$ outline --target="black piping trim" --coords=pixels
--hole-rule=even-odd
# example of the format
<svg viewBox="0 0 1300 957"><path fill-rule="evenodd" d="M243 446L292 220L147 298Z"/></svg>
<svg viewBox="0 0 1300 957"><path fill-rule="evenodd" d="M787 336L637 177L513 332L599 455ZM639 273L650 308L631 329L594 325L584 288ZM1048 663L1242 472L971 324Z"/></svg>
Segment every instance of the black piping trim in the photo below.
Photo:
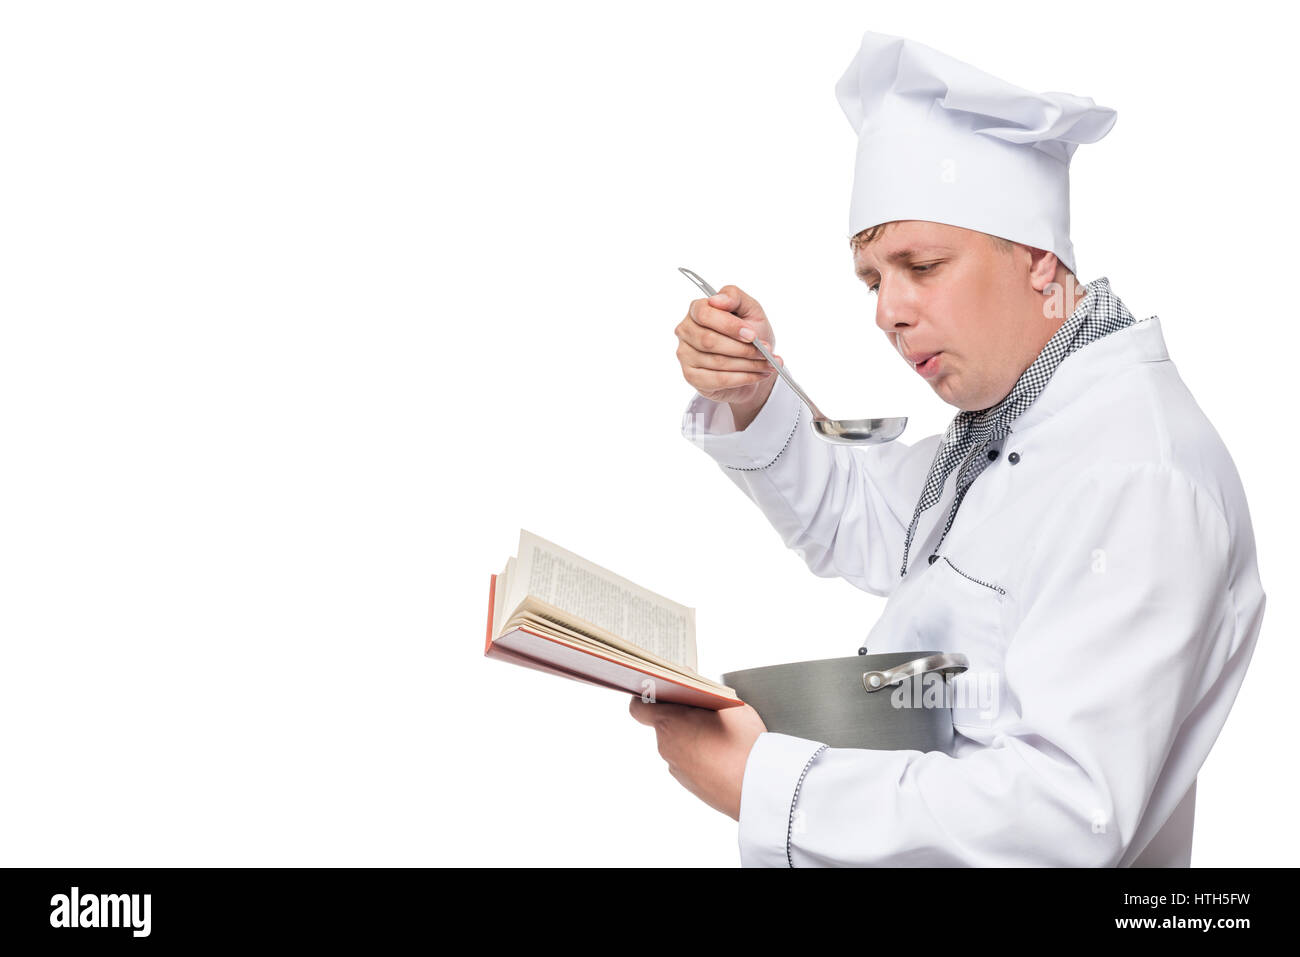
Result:
<svg viewBox="0 0 1300 957"><path fill-rule="evenodd" d="M828 749L828 745L822 744L819 748L808 760L804 767L796 784L791 803L786 842L787 860L789 867L794 868L791 853L791 844L795 807L804 778L812 764L821 753Z"/></svg>
<svg viewBox="0 0 1300 957"><path fill-rule="evenodd" d="M753 471L765 469L771 466L776 461L789 445L799 426L801 420L802 410L802 404L796 406L796 418L795 423L780 451L766 465L757 467L743 467L725 466L730 469L740 471Z"/></svg>
<svg viewBox="0 0 1300 957"><path fill-rule="evenodd" d="M1005 595L1005 589L997 585L977 579L959 569L945 556L943 556L946 563L956 572L963 577L971 581L997 591L1000 594Z"/></svg>

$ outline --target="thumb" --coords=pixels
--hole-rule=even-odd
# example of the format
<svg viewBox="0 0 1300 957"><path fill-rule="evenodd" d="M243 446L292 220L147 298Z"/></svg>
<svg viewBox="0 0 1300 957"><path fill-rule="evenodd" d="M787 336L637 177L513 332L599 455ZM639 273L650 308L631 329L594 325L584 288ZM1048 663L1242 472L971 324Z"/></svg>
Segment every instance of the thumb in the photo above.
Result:
<svg viewBox="0 0 1300 957"><path fill-rule="evenodd" d="M741 319L759 321L767 319L761 306L756 300L734 285L726 285L719 290L718 294L709 300L710 305L733 313Z"/></svg>

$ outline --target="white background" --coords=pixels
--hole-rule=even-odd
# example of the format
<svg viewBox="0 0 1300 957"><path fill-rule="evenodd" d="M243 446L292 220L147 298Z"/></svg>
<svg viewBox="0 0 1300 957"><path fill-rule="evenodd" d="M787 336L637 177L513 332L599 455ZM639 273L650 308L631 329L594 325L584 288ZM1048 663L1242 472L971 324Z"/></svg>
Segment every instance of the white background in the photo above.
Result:
<svg viewBox="0 0 1300 957"><path fill-rule="evenodd" d="M1297 631L1290 415L1295 384L1293 38L1269 3L1202 10L1146 4L763 4L58 3L6 5L0 23L0 707L0 861L9 865L470 864L736 865L736 826L677 785L623 696L483 659L487 587L527 529L697 610L700 669L708 675L781 661L852 654L884 604L842 581L815 578L722 472L678 432L688 397L672 331L697 293L676 267L750 290L767 308L790 368L831 415L908 414L907 442L941 431L954 413L885 344L845 242L854 136L832 93L866 29L909 36L1025 87L1085 94L1120 113L1111 135L1074 156L1072 232L1082 281L1105 275L1138 318L1159 314L1177 368L1231 450L1249 496L1268 606L1257 654L1233 712L1199 779L1193 865L1295 865L1292 640Z"/></svg>

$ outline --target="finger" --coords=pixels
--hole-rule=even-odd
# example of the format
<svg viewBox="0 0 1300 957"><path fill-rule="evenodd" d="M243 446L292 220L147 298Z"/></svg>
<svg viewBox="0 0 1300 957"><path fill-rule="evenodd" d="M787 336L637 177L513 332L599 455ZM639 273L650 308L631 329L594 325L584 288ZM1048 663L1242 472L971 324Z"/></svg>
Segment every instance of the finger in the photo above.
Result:
<svg viewBox="0 0 1300 957"><path fill-rule="evenodd" d="M738 321L734 324L735 335L700 324L688 316L676 330L677 338L701 353L742 358L756 358L761 360L761 355L752 342L737 338L741 327Z"/></svg>
<svg viewBox="0 0 1300 957"><path fill-rule="evenodd" d="M741 334L741 328L748 327L757 335L771 336L771 328L761 316L744 319L725 310L716 308L710 305L709 300L692 300L687 317L692 320L697 328L693 328L690 322L684 323L685 327L682 331L688 335L697 336L703 334L701 330L711 330L736 343L744 345L749 343ZM706 347L704 351L713 351Z"/></svg>
<svg viewBox="0 0 1300 957"><path fill-rule="evenodd" d="M630 700L629 707L629 711L634 718L640 723L647 725L654 725L654 719L653 719L655 704L645 702L639 697L634 696Z"/></svg>
<svg viewBox="0 0 1300 957"><path fill-rule="evenodd" d="M765 319L761 305L752 297L735 285L725 285L719 290L718 294L710 299L710 304L734 314L742 320L752 320L759 321Z"/></svg>
<svg viewBox="0 0 1300 957"><path fill-rule="evenodd" d="M774 359L778 360L783 365L783 360L779 355L772 351L772 344L766 339L757 340L762 343L772 355ZM768 368L772 368L765 358L763 362L768 365Z"/></svg>
<svg viewBox="0 0 1300 957"><path fill-rule="evenodd" d="M679 345L677 355L683 365L708 371L730 371L764 373L771 371L771 365L754 350L756 358L751 358L701 351L684 340Z"/></svg>
<svg viewBox="0 0 1300 957"><path fill-rule="evenodd" d="M646 705L646 707L656 709L656 713L661 716L661 719L676 720L700 710L688 705L662 701L658 701Z"/></svg>
<svg viewBox="0 0 1300 957"><path fill-rule="evenodd" d="M679 340L692 348L699 353L715 356L725 356L766 362L752 339L738 338L702 325L687 317L679 327L677 333ZM761 341L771 350L770 339L762 337ZM743 327L738 325L736 329L737 336Z"/></svg>
<svg viewBox="0 0 1300 957"><path fill-rule="evenodd" d="M668 702L651 701L647 702L640 697L631 697L629 704L629 711L635 719L644 724L653 725L666 721L680 719L683 715L695 710L689 706Z"/></svg>
<svg viewBox="0 0 1300 957"><path fill-rule="evenodd" d="M700 393L710 393L750 386L768 379L770 373L715 372L710 370L688 369L685 373L686 381Z"/></svg>

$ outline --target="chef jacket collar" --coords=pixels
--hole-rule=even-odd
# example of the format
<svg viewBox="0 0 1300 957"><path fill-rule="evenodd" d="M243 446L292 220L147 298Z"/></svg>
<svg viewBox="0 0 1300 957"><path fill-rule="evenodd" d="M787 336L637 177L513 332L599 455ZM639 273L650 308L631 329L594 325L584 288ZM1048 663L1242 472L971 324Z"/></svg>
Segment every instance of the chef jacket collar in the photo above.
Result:
<svg viewBox="0 0 1300 957"><path fill-rule="evenodd" d="M1105 381L1114 376L1120 367L1146 362L1167 361L1169 357L1158 316L1153 315L1095 341L1067 356L1061 363L1041 393L1029 407L1012 421L1010 427L1013 434L1022 435L1093 389L1105 388Z"/></svg>

